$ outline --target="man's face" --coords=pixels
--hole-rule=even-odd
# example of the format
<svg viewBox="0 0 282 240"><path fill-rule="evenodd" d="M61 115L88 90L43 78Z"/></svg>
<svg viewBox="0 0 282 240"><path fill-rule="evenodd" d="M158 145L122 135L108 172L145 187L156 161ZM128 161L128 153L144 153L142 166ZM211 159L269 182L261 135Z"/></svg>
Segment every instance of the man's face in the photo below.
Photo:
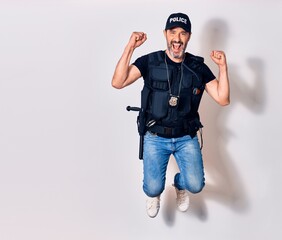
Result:
<svg viewBox="0 0 282 240"><path fill-rule="evenodd" d="M176 59L182 60L189 40L191 35L191 34L187 32L183 29L179 27L176 27L176 28L165 30L164 33L167 42L167 46L170 56Z"/></svg>

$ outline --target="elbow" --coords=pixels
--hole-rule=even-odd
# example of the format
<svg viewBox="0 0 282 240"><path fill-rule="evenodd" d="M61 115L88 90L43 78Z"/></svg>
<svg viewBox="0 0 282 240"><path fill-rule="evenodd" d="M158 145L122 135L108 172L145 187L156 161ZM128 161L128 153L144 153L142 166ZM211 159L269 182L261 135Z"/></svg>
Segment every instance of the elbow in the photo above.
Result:
<svg viewBox="0 0 282 240"><path fill-rule="evenodd" d="M227 106L231 103L229 102L223 102L225 103L220 103L221 106Z"/></svg>
<svg viewBox="0 0 282 240"><path fill-rule="evenodd" d="M112 80L111 84L113 88L117 89L121 89L124 87L122 85L117 82L113 79Z"/></svg>
<svg viewBox="0 0 282 240"><path fill-rule="evenodd" d="M112 87L116 89L121 89L122 87L114 83L112 83Z"/></svg>
<svg viewBox="0 0 282 240"><path fill-rule="evenodd" d="M228 106L230 103L230 99L228 98L229 99L222 100L218 102L220 106Z"/></svg>

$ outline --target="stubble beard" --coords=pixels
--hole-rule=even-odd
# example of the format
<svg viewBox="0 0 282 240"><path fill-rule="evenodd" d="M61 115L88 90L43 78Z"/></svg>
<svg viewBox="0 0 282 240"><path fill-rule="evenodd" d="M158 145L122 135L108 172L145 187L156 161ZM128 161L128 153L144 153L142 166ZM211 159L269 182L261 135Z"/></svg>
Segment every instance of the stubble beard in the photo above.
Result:
<svg viewBox="0 0 282 240"><path fill-rule="evenodd" d="M181 49L182 48L180 53L179 54L175 54L173 51L173 43L175 42L170 42L172 43L168 43L167 46L169 52L172 57L176 59L183 59L187 45L187 44L185 45L181 42L180 41L181 45Z"/></svg>

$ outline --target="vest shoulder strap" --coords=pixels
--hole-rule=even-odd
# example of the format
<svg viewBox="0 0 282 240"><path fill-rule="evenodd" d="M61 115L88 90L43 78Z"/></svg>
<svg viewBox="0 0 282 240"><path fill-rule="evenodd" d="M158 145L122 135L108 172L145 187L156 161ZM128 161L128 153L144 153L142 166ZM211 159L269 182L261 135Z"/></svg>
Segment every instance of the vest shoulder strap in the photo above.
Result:
<svg viewBox="0 0 282 240"><path fill-rule="evenodd" d="M161 65L159 64L163 63L164 59L164 51L160 50L160 51L153 52L148 55L149 59L149 65Z"/></svg>
<svg viewBox="0 0 282 240"><path fill-rule="evenodd" d="M198 74L201 73L202 69L204 65L204 58L199 56L191 55L193 54L188 53L188 57L189 59L188 61L184 63L184 67L188 68L191 71Z"/></svg>
<svg viewBox="0 0 282 240"><path fill-rule="evenodd" d="M188 53L189 58L199 63L204 63L204 58L199 56L194 55L190 53Z"/></svg>

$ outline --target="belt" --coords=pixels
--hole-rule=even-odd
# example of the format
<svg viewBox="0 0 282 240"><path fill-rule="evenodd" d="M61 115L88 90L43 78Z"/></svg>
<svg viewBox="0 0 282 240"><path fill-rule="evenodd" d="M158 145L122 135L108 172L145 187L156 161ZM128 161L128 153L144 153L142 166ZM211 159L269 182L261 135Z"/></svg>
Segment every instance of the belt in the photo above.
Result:
<svg viewBox="0 0 282 240"><path fill-rule="evenodd" d="M170 128L172 127L166 127L158 125L155 125L149 128L149 130L153 133L157 134L158 136L168 138L177 137L181 137L187 135L191 135L191 137L193 137L195 136L197 131L189 131L189 129L185 129L182 127L176 127Z"/></svg>

